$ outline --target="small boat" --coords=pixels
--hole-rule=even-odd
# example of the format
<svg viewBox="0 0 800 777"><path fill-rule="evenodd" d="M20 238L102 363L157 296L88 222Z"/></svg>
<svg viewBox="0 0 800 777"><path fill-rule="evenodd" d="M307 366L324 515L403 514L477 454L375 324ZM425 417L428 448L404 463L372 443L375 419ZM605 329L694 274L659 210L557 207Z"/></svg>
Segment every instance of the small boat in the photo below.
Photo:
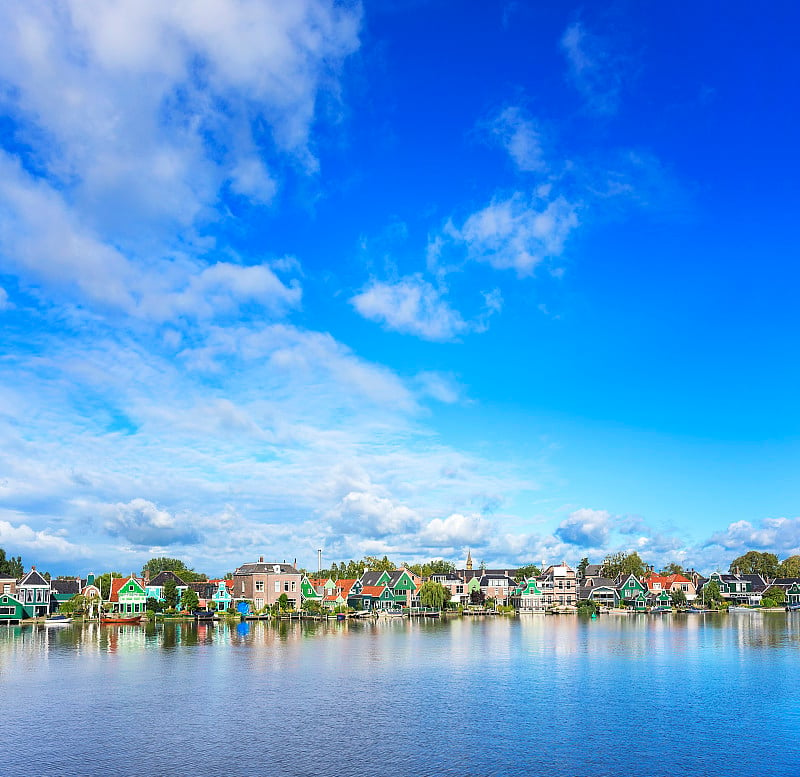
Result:
<svg viewBox="0 0 800 777"><path fill-rule="evenodd" d="M668 606L655 606L650 609L650 614L666 614L672 612L672 608Z"/></svg>
<svg viewBox="0 0 800 777"><path fill-rule="evenodd" d="M143 616L141 614L133 615L121 615L110 613L102 615L101 616L100 620L102 625L136 625L140 623Z"/></svg>
<svg viewBox="0 0 800 777"><path fill-rule="evenodd" d="M215 612L210 610L198 610L193 612L193 616L196 620L205 622L214 620Z"/></svg>
<svg viewBox="0 0 800 777"><path fill-rule="evenodd" d="M706 610L699 608L694 607L690 607L683 611L689 614L697 614L706 612Z"/></svg>
<svg viewBox="0 0 800 777"><path fill-rule="evenodd" d="M793 605L788 605L784 608L787 612L791 612L800 611L800 604L791 604Z"/></svg>
<svg viewBox="0 0 800 777"><path fill-rule="evenodd" d="M750 607L739 605L733 605L728 607L728 612L753 612L753 609Z"/></svg>
<svg viewBox="0 0 800 777"><path fill-rule="evenodd" d="M44 622L46 626L66 626L71 624L72 620L71 618L64 615L53 615L46 618Z"/></svg>

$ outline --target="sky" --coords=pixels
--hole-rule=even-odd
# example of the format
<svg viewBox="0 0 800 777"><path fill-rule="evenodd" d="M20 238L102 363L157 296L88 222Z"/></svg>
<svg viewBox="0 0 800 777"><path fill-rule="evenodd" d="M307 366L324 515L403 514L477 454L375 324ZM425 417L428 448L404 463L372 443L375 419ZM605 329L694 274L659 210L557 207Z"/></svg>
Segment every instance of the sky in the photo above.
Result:
<svg viewBox="0 0 800 777"><path fill-rule="evenodd" d="M467 553L493 567L568 561L632 550L657 567L673 561L710 572L751 548L785 556L800 552L800 362L798 133L800 62L795 40L800 10L795 3L691 3L372 0L368 2L209 0L11 1L0 4L0 547L55 574L137 570L152 556L171 556L214 576L260 556L308 567L377 554L399 562L443 558L461 565Z"/></svg>

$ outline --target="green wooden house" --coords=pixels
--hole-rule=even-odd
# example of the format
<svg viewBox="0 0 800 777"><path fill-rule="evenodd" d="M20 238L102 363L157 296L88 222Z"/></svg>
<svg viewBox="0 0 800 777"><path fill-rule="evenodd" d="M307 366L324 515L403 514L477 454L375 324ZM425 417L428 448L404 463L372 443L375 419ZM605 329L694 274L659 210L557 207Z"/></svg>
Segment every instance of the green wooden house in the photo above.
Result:
<svg viewBox="0 0 800 777"><path fill-rule="evenodd" d="M37 572L36 567L33 568L21 579L17 586L16 598L24 606L26 617L30 618L49 615L51 606L51 589L50 582Z"/></svg>
<svg viewBox="0 0 800 777"><path fill-rule="evenodd" d="M307 575L303 575L300 585L301 599L303 602L308 601L313 601L321 603L324 597L324 594L319 593L309 579Z"/></svg>
<svg viewBox="0 0 800 777"><path fill-rule="evenodd" d="M529 578L516 587L511 593L510 598L511 604L518 610L530 612L539 611L543 611L546 606L544 601L544 597L534 578ZM473 578L473 580L479 580L479 578Z"/></svg>
<svg viewBox="0 0 800 777"><path fill-rule="evenodd" d="M411 574L405 568L400 570L365 572L358 581L362 586L371 587L377 587L384 586L388 588L393 599L393 604L400 608L410 606L412 596L416 590L417 585Z"/></svg>
<svg viewBox="0 0 800 777"><path fill-rule="evenodd" d="M147 595L145 585L143 580L132 575L127 578L115 578L111 580L112 586L108 604L113 612L126 615L145 614Z"/></svg>
<svg viewBox="0 0 800 777"><path fill-rule="evenodd" d="M2 594L0 597L0 623L16 623L20 622L27 617L26 611L21 601L10 594Z"/></svg>
<svg viewBox="0 0 800 777"><path fill-rule="evenodd" d="M621 602L628 607L638 611L645 611L647 607L647 598L648 590L645 584L631 573L619 587L619 594Z"/></svg>

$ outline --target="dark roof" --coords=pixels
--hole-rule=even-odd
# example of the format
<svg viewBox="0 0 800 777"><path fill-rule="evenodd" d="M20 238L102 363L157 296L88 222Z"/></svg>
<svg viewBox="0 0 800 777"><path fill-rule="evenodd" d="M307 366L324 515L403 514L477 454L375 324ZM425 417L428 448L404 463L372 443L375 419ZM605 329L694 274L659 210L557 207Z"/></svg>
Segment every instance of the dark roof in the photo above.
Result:
<svg viewBox="0 0 800 777"><path fill-rule="evenodd" d="M503 569L490 569L460 570L456 570L456 574L466 582L468 582L472 579L477 577L479 578L487 575L496 577L501 576L508 576L513 578L517 571L518 570L512 567L508 567Z"/></svg>
<svg viewBox="0 0 800 777"><path fill-rule="evenodd" d="M279 568L279 574L300 574L298 570L292 565L284 563L255 562L244 564L235 570L234 575L269 574L275 574L275 567Z"/></svg>
<svg viewBox="0 0 800 777"><path fill-rule="evenodd" d="M56 593L62 595L78 595L83 587L82 581L78 579L57 579L55 580L51 580L51 590Z"/></svg>
<svg viewBox="0 0 800 777"><path fill-rule="evenodd" d="M455 572L449 572L445 574L437 574L431 575L428 579L432 580L436 579L437 580L453 581L458 582L463 582L462 578L458 576Z"/></svg>
<svg viewBox="0 0 800 777"><path fill-rule="evenodd" d="M505 572L499 572L495 573L490 571L485 574L480 578L479 585L482 587L493 585L488 581L492 581L500 579L507 581L509 587L514 587L517 585L514 579L506 575Z"/></svg>
<svg viewBox="0 0 800 777"><path fill-rule="evenodd" d="M615 587L615 582L612 578L595 577L586 580L585 587L590 588L601 586Z"/></svg>
<svg viewBox="0 0 800 777"><path fill-rule="evenodd" d="M784 577L782 578L776 578L772 581L771 585L784 586L790 586L796 583L800 585L800 577Z"/></svg>
<svg viewBox="0 0 800 777"><path fill-rule="evenodd" d="M18 586L49 586L50 584L45 578L34 569L32 569L19 581Z"/></svg>
<svg viewBox="0 0 800 777"><path fill-rule="evenodd" d="M588 564L585 569L584 574L584 578L593 577L598 577L601 573L602 568L603 564Z"/></svg>
<svg viewBox="0 0 800 777"><path fill-rule="evenodd" d="M744 580L750 581L753 592L763 592L768 586L766 579L759 574L743 574L738 576Z"/></svg>
<svg viewBox="0 0 800 777"><path fill-rule="evenodd" d="M160 572L153 578L149 581L148 585L155 586L163 586L168 580L173 579L176 585L185 586L186 584L174 571L166 570Z"/></svg>

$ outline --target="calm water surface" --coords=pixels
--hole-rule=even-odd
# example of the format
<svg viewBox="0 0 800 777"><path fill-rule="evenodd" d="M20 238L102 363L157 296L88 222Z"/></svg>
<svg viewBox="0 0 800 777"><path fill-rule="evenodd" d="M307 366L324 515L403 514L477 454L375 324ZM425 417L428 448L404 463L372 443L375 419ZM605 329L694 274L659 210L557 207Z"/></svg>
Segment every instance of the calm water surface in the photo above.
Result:
<svg viewBox="0 0 800 777"><path fill-rule="evenodd" d="M313 623L135 627L0 627L0 704L8 732L0 759L1 775L323 775L671 775L800 776L800 614L743 613L720 616L605 616L595 621L569 617L529 616L442 622L393 620L375 623Z"/></svg>

